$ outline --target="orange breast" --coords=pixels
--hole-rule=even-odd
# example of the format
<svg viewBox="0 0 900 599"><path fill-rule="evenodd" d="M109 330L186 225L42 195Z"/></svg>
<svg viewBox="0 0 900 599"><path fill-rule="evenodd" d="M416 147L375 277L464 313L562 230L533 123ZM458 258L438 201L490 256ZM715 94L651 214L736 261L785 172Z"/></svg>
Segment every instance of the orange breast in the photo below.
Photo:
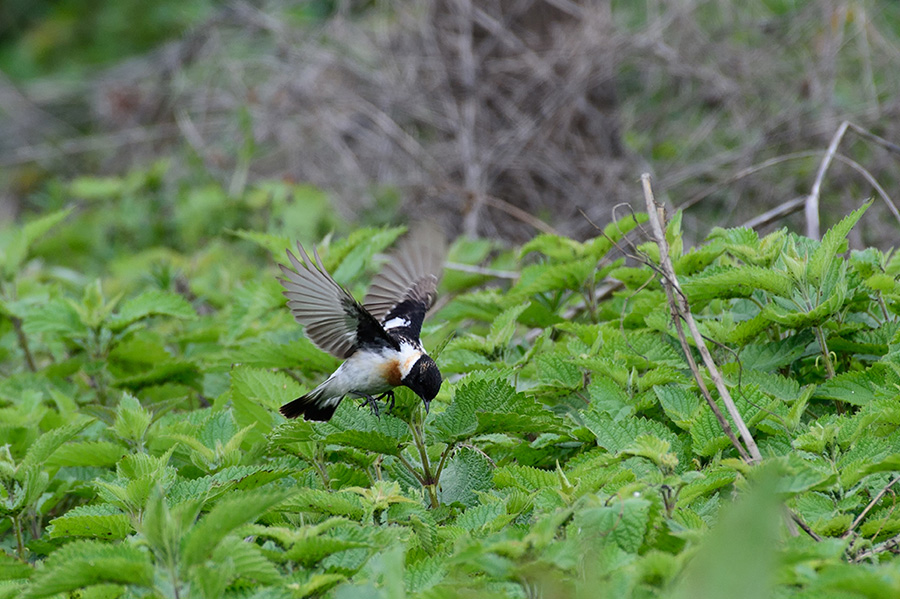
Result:
<svg viewBox="0 0 900 599"><path fill-rule="evenodd" d="M400 365L397 360L391 360L384 366L383 373L384 379L391 385L395 387L401 385L401 376Z"/></svg>

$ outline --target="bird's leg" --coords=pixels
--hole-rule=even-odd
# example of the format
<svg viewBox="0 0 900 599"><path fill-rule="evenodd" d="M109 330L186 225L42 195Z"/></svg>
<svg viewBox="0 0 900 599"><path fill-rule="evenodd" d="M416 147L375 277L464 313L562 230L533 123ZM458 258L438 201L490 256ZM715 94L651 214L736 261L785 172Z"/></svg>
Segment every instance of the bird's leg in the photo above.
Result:
<svg viewBox="0 0 900 599"><path fill-rule="evenodd" d="M361 408L365 406L369 406L373 414L380 417L377 399L368 394L356 391L355 394L365 400L358 406Z"/></svg>
<svg viewBox="0 0 900 599"><path fill-rule="evenodd" d="M388 409L388 413L391 414L395 406L395 395L393 390L389 390L375 398L375 399L379 400L383 400L387 399L390 403Z"/></svg>

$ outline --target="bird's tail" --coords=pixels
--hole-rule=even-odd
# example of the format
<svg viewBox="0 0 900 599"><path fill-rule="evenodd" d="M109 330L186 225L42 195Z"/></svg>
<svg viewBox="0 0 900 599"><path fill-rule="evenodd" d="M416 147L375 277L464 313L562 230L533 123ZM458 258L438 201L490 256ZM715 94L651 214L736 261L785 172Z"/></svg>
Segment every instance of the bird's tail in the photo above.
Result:
<svg viewBox="0 0 900 599"><path fill-rule="evenodd" d="M328 421L333 415L342 398L331 396L328 392L327 381L310 392L280 407L280 412L288 419L296 418L302 415L305 420Z"/></svg>

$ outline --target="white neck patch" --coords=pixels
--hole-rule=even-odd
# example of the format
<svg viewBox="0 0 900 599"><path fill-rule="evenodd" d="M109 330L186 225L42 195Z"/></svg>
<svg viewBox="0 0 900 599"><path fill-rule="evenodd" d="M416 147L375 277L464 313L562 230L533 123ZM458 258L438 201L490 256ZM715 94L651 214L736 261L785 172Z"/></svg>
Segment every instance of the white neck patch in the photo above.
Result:
<svg viewBox="0 0 900 599"><path fill-rule="evenodd" d="M425 353L419 348L405 341L401 342L399 356L399 368L402 379L405 379L417 361Z"/></svg>

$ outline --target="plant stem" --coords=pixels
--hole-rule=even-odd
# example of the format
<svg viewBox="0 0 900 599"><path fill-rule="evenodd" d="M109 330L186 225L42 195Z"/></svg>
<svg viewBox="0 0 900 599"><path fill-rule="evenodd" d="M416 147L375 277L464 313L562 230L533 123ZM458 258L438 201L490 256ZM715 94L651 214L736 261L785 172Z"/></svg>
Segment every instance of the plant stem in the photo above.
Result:
<svg viewBox="0 0 900 599"><path fill-rule="evenodd" d="M830 379L834 378L835 374L834 366L833 366L826 343L824 333L821 326L815 326L815 332L822 351L828 375L827 378Z"/></svg>
<svg viewBox="0 0 900 599"><path fill-rule="evenodd" d="M416 470L412 464L401 455L398 456L400 461L421 484L425 487L425 480L421 474Z"/></svg>
<svg viewBox="0 0 900 599"><path fill-rule="evenodd" d="M33 356L31 352L27 338L22 327L22 320L17 317L14 316L10 317L17 337L18 343L25 357L26 364L31 372L36 372L37 370Z"/></svg>
<svg viewBox="0 0 900 599"><path fill-rule="evenodd" d="M324 466L324 448L319 445L316 449L316 455L313 463L316 469L319 473L323 481L323 483L326 489L330 489L330 479Z"/></svg>
<svg viewBox="0 0 900 599"><path fill-rule="evenodd" d="M15 532L17 547L17 551L19 559L25 561L25 552L21 519L21 514L17 514L12 520Z"/></svg>
<svg viewBox="0 0 900 599"><path fill-rule="evenodd" d="M439 480L447 459L455 446L455 443L450 443L445 450L442 455L435 475L435 485L439 484Z"/></svg>
<svg viewBox="0 0 900 599"><path fill-rule="evenodd" d="M427 454L427 450L424 441L424 436L423 432L419 430L417 423L411 422L410 426L421 460L424 473L424 477L423 486L428 490L431 506L433 508L437 508L439 504L436 493L436 480L432 474L430 465Z"/></svg>

